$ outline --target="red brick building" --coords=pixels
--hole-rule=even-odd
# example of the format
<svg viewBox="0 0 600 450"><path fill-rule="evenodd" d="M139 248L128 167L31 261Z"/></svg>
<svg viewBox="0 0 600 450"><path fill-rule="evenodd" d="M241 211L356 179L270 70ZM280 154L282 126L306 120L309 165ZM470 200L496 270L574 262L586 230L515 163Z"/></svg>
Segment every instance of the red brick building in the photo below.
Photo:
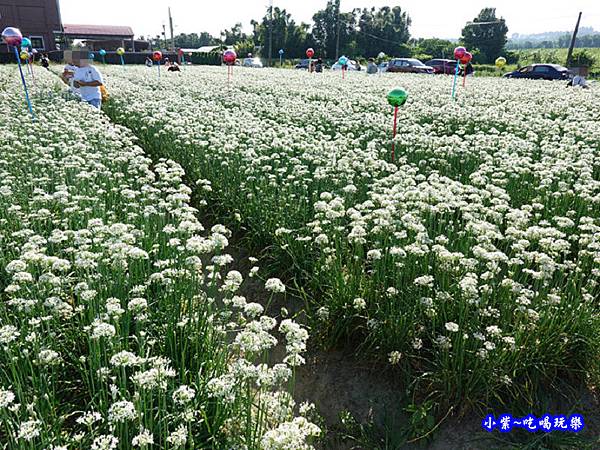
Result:
<svg viewBox="0 0 600 450"><path fill-rule="evenodd" d="M56 50L56 45L62 41L63 27L60 12L59 0L0 0L0 31L9 26L13 26L19 28L25 37L29 37L32 42L33 47L41 51L49 51ZM0 44L0 52L8 52L8 47L4 44Z"/></svg>

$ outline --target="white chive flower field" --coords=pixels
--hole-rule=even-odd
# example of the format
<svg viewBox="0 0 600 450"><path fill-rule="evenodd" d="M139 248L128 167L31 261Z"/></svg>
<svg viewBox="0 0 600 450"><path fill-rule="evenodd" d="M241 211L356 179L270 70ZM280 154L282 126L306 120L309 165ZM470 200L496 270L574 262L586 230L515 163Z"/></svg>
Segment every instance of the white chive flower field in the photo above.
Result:
<svg viewBox="0 0 600 450"><path fill-rule="evenodd" d="M312 341L325 347L348 346L368 360L378 360L394 367L399 385L417 398L432 400L441 410L481 408L496 402L506 405L532 403L540 389L552 392L563 382L577 385L597 373L600 338L600 101L597 90L567 89L563 83L483 78L469 79L454 103L450 98L451 77L388 74L379 76L351 73L343 81L339 73L309 74L300 71L236 70L229 84L224 68L191 68L158 80L155 69L110 67L107 78L112 100L106 110L113 120L132 129L153 156L170 158L181 163L199 193L210 185L209 200L233 227L237 222L253 245L267 249L274 273L294 281L306 298ZM395 162L391 158L392 110L385 95L398 84L408 92L409 99L399 112Z"/></svg>
<svg viewBox="0 0 600 450"><path fill-rule="evenodd" d="M600 382L600 98L597 90L567 89L564 83L473 77L451 100L451 77L389 74L309 74L304 71L236 68L229 83L225 67L183 67L181 73L157 73L157 68L100 65L110 97L100 113L70 98L54 73L37 70L32 95L37 121L28 118L15 66L0 66L0 443L11 449L201 449L296 450L322 445L326 432L313 406L294 399L295 374L311 352L350 348L356 359L390 373L408 406L427 405L436 423L410 437L429 436L446 417L499 411L545 413L543 400L561 392L592 389ZM260 281L265 296L258 303L244 296L246 282L229 250L233 241L260 258L247 276ZM387 93L398 85L408 92L408 102L399 109L394 159L391 152L393 108L386 101ZM292 312L274 310L283 303Z"/></svg>
<svg viewBox="0 0 600 450"><path fill-rule="evenodd" d="M54 74L39 70L31 93L38 119L33 123L26 112L18 73L15 66L0 66L0 285L0 448L57 450L62 449L251 449L310 448L309 439L319 434L319 428L299 413L291 395L295 366L301 362L308 333L292 320L269 317L238 293L245 280L238 271L229 270L233 260L228 253L229 229L219 224L205 230L200 220L202 199L191 205L192 188L183 182L184 172L179 163L166 159L151 160L137 144L133 132L112 123L105 115L67 97ZM282 339L286 351L281 361L267 363L267 354Z"/></svg>

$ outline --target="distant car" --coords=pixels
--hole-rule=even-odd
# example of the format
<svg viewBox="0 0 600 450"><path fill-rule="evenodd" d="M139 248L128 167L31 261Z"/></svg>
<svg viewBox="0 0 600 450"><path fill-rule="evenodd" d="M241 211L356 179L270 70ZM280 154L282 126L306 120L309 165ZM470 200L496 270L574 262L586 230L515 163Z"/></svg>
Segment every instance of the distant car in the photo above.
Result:
<svg viewBox="0 0 600 450"><path fill-rule="evenodd" d="M349 60L347 66L347 70L352 71L360 71L363 69L362 68L359 63L358 63L354 60ZM341 63L337 62L336 63L332 65L331 70L335 71L343 69L342 68Z"/></svg>
<svg viewBox="0 0 600 450"><path fill-rule="evenodd" d="M420 61L416 59L410 58L399 58L391 60L388 64L387 72L404 73L434 74L434 68L424 64Z"/></svg>
<svg viewBox="0 0 600 450"><path fill-rule="evenodd" d="M264 66L259 58L245 58L243 62L243 67L257 68L261 68Z"/></svg>
<svg viewBox="0 0 600 450"><path fill-rule="evenodd" d="M571 75L568 69L562 66L554 64L535 64L520 68L515 71L508 73L503 76L506 78L523 78L530 79L553 80L570 80Z"/></svg>
<svg viewBox="0 0 600 450"><path fill-rule="evenodd" d="M309 66L309 59L302 59L295 67L296 69L307 70L308 70Z"/></svg>
<svg viewBox="0 0 600 450"><path fill-rule="evenodd" d="M433 74L454 74L456 70L456 61L448 59L432 59L424 64L433 68Z"/></svg>

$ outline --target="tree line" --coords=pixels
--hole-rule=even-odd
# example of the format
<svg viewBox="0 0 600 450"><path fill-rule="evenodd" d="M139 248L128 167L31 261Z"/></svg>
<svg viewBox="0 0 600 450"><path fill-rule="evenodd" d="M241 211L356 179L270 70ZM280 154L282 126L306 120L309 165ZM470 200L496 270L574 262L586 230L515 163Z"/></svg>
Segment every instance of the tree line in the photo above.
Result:
<svg viewBox="0 0 600 450"><path fill-rule="evenodd" d="M286 58L303 58L307 48L312 47L319 57L332 60L344 55L359 58L375 57L383 53L389 57L451 58L456 42L440 39L412 39L410 35L411 17L399 6L374 8L359 8L345 12L340 10L340 0L329 0L325 8L316 12L312 18L312 23L297 23L287 11L278 7L268 8L262 20L251 20L252 32L248 34L243 32L241 23L222 31L218 38L207 33L180 34L175 39L176 48L196 48L209 45L221 45L234 46L240 56L252 53L267 59L270 53L277 60L279 50L283 48ZM475 19L464 26L460 42L472 51L476 62L489 63L502 54L507 41L506 36L508 31L504 19L496 17L495 8L485 8Z"/></svg>
<svg viewBox="0 0 600 450"><path fill-rule="evenodd" d="M515 42L509 41L507 48L517 50L517 49L558 48L568 48L572 38L571 34L566 33L553 40L547 40L537 41L523 40ZM595 33L576 37L576 41L575 46L579 48L600 48L600 33Z"/></svg>

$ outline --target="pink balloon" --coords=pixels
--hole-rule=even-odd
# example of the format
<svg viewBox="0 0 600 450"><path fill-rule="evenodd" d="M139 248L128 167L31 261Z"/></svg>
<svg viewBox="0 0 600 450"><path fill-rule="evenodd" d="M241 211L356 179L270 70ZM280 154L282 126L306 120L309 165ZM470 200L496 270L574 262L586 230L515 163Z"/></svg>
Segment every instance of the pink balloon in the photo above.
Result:
<svg viewBox="0 0 600 450"><path fill-rule="evenodd" d="M464 65L469 64L472 59L472 54L469 52L465 52L461 59L460 57L460 62Z"/></svg>
<svg viewBox="0 0 600 450"><path fill-rule="evenodd" d="M313 57L315 53L313 49L312 48L308 48L310 49L307 49L306 54L308 58L312 58Z"/></svg>
<svg viewBox="0 0 600 450"><path fill-rule="evenodd" d="M237 56L236 52L232 50L228 50L224 52L223 57L223 61L227 64L232 64L236 62Z"/></svg>
<svg viewBox="0 0 600 450"><path fill-rule="evenodd" d="M459 46L454 49L454 56L457 60L461 60L467 51L465 47Z"/></svg>
<svg viewBox="0 0 600 450"><path fill-rule="evenodd" d="M2 33L2 37L8 45L16 47L20 46L22 42L23 37L21 32L18 28L10 27L6 27Z"/></svg>

